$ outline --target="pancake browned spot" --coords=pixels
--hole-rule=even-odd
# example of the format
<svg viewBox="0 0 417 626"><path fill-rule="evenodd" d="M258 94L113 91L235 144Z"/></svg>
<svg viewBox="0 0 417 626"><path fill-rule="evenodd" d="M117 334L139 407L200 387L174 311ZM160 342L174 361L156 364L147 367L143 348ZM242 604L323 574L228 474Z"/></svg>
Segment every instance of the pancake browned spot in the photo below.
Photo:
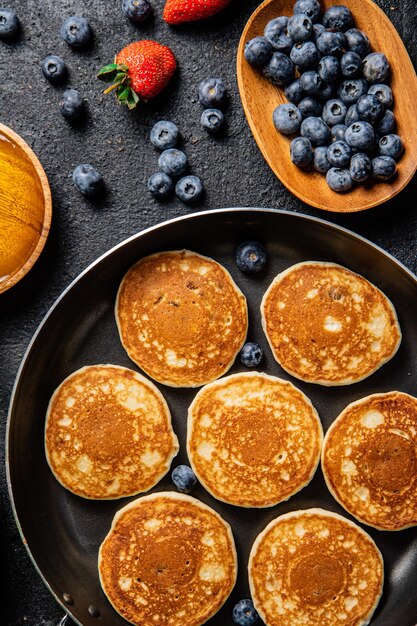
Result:
<svg viewBox="0 0 417 626"><path fill-rule="evenodd" d="M115 499L149 490L166 474L173 458L178 453L178 441L172 429L170 411L162 395L153 383L134 371L114 365L95 365L82 368L65 379L52 396L47 411L45 431L45 445L47 460L54 475L62 485L77 495L93 499Z"/></svg>
<svg viewBox="0 0 417 626"><path fill-rule="evenodd" d="M339 265L321 262L307 262L294 265L277 276L265 294L261 306L263 327L276 360L289 373L302 380L323 385L338 385L351 384L366 378L394 356L400 344L401 333L394 307L385 295L363 277Z"/></svg>
<svg viewBox="0 0 417 626"><path fill-rule="evenodd" d="M135 500L119 511L114 518L111 529L99 550L99 568L100 580L104 591L115 610L127 620L139 626L173 626L200 626L216 613L227 599L235 584L237 571L235 546L230 527L215 511L192 497L173 493L157 493Z"/></svg>
<svg viewBox="0 0 417 626"><path fill-rule="evenodd" d="M258 537L252 548L249 561L249 575L252 597L257 610L267 626L367 626L381 597L384 577L382 556L370 536L355 524L336 514L319 508L287 513L272 521Z"/></svg>
<svg viewBox="0 0 417 626"><path fill-rule="evenodd" d="M193 252L185 250L159 253L143 258L127 272L120 286L116 303L116 318L122 343L132 360L152 378L166 385L177 387L197 387L218 378L230 368L246 337L248 321L246 300L225 268L213 260Z"/></svg>
<svg viewBox="0 0 417 626"><path fill-rule="evenodd" d="M383 530L400 530L417 524L417 399L407 394L397 391L372 395L351 404L344 410L331 426L326 436L323 448L322 463L323 472L329 489L333 495L348 511L362 522Z"/></svg>
<svg viewBox="0 0 417 626"><path fill-rule="evenodd" d="M315 473L320 457L322 438L322 426L317 413L308 398L289 382L258 372L231 375L211 383L199 391L189 409L187 449L189 458L195 473L202 484L214 497L228 503L245 507L268 507L287 499L308 484Z"/></svg>

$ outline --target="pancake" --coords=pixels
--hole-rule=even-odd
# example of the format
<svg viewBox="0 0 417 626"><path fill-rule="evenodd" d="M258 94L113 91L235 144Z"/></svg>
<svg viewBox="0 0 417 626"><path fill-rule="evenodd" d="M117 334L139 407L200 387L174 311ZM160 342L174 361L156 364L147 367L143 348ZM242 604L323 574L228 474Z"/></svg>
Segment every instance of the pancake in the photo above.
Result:
<svg viewBox="0 0 417 626"><path fill-rule="evenodd" d="M99 576L104 592L117 612L128 621L139 626L198 626L204 623L217 612L227 599L236 582L237 568L235 545L230 527L214 510L188 495L170 493L157 493L137 499L116 513L110 531L100 547L99 556Z"/></svg>
<svg viewBox="0 0 417 626"><path fill-rule="evenodd" d="M322 462L323 473L329 490L344 508L361 521L382 530L400 530L417 524L417 399L407 394L395 391L390 393L374 394L349 405L334 422L327 433L323 447Z"/></svg>
<svg viewBox="0 0 417 626"><path fill-rule="evenodd" d="M116 304L116 318L122 343L130 358L152 378L163 384L175 387L198 387L218 378L230 368L246 337L248 322L246 299L236 285L228 271L214 260L186 250L157 253L142 259L129 270L123 279L119 289Z"/></svg>
<svg viewBox="0 0 417 626"><path fill-rule="evenodd" d="M244 507L269 507L289 498L309 483L315 472L319 461L323 435L321 423L316 411L307 397L289 382L259 372L252 372L232 375L211 383L199 391L189 409L187 446L188 456L196 476L206 489L216 498L227 503Z"/></svg>
<svg viewBox="0 0 417 626"><path fill-rule="evenodd" d="M334 513L317 508L287 513L272 521L258 537L251 550L248 569L252 596L256 609L267 626L367 626L381 597L384 577L382 557L372 538L354 523Z"/></svg>
<svg viewBox="0 0 417 626"><path fill-rule="evenodd" d="M294 265L277 276L265 294L261 306L263 328L276 360L290 374L304 381L328 386L352 384L369 376L395 355L400 344L401 333L394 307L385 295L363 277L339 265L322 262L306 262Z"/></svg>
<svg viewBox="0 0 417 626"><path fill-rule="evenodd" d="M162 395L155 385L139 374L126 368L110 365L95 365L82 368L72 374L61 383L50 400L46 416L45 437L46 458L55 477L65 488L82 497L93 499L115 499L147 491L157 483L168 471L172 460L179 450L177 438L172 429L170 411Z"/></svg>

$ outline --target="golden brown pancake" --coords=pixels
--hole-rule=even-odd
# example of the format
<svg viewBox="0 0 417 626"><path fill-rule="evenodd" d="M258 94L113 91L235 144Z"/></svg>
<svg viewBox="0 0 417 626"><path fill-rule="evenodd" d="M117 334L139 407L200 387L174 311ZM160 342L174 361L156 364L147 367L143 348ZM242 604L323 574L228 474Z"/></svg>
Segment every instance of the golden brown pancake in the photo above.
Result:
<svg viewBox="0 0 417 626"><path fill-rule="evenodd" d="M101 545L99 553L99 572L101 584L106 595L117 612L128 621L139 626L200 626L216 613L224 603L235 585L237 570L235 545L230 527L215 511L192 497L170 492L153 494L133 501L116 514L109 533Z"/></svg>
<svg viewBox="0 0 417 626"><path fill-rule="evenodd" d="M116 303L116 318L122 343L131 359L151 377L161 383L176 387L198 387L219 377L229 369L245 340L248 324L246 300L225 268L213 260L190 251L162 252L143 258L128 271L120 286Z"/></svg>
<svg viewBox="0 0 417 626"><path fill-rule="evenodd" d="M400 344L401 333L394 307L385 295L363 277L339 265L321 262L305 262L294 265L277 276L265 294L261 306L263 327L275 358L288 373L304 381L324 385L345 385L354 383L369 376L395 355Z"/></svg>
<svg viewBox="0 0 417 626"><path fill-rule="evenodd" d="M367 626L381 597L384 577L382 556L370 536L355 524L337 514L320 509L289 512L272 521L258 537L252 548L249 561L249 575L251 592L256 609L267 626Z"/></svg>
<svg viewBox="0 0 417 626"><path fill-rule="evenodd" d="M57 479L63 486L79 496L94 499L115 499L147 491L157 483L166 473L179 448L177 438L172 429L170 411L162 395L154 384L132 370L114 365L95 365L79 369L63 381L54 393L49 404L46 417L45 438L46 457L52 471Z"/></svg>
<svg viewBox="0 0 417 626"><path fill-rule="evenodd" d="M407 394L396 391L372 395L350 404L334 422L327 433L323 447L322 462L323 473L328 487L332 494L346 510L362 522L383 530L400 530L417 524L417 399Z"/></svg>
<svg viewBox="0 0 417 626"><path fill-rule="evenodd" d="M287 499L308 484L314 475L319 461L323 434L320 419L309 399L289 382L258 372L230 375L212 383L199 391L189 409L187 447L189 460L200 482L214 497L230 504L245 507L268 507Z"/></svg>

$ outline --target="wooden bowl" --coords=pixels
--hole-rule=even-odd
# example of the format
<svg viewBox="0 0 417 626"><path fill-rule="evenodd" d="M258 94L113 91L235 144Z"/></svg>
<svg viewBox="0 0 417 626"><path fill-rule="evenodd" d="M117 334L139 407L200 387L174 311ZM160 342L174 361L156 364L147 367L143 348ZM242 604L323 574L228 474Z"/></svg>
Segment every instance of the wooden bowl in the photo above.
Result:
<svg viewBox="0 0 417 626"><path fill-rule="evenodd" d="M0 293L6 291L22 279L32 267L43 249L49 232L52 213L52 199L47 177L41 164L35 154L22 138L8 127L0 123Z"/></svg>
<svg viewBox="0 0 417 626"><path fill-rule="evenodd" d="M404 154L398 164L398 172L391 182L370 182L366 184L358 184L349 192L340 194L331 190L326 183L325 176L313 171L304 171L296 167L290 160L289 147L291 139L277 132L272 122L272 114L277 105L287 102L282 90L272 84L244 59L244 44L255 36L262 35L266 24L272 19L280 15L292 15L294 0L266 0L252 14L242 34L237 55L237 77L242 104L251 130L262 153L274 173L291 192L306 203L324 210L338 212L353 212L368 209L387 201L400 192L412 178L417 168L417 126L415 112L417 100L417 77L404 44L387 16L372 0L346 0L345 4L351 9L357 26L368 35L373 50L385 53L391 65L391 87L395 96L394 111L397 123L397 132L402 138L405 148ZM325 0L321 3L324 8L341 3L337 0Z"/></svg>

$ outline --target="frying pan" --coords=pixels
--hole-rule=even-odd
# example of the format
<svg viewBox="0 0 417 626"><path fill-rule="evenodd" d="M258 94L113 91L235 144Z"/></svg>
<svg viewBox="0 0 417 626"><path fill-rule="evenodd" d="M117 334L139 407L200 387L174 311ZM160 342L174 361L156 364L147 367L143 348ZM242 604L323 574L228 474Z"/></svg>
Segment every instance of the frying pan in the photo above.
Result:
<svg viewBox="0 0 417 626"><path fill-rule="evenodd" d="M79 626L126 626L126 622L114 611L100 588L97 572L97 553L115 512L128 501L87 501L66 491L53 477L46 462L43 442L45 413L50 396L66 376L85 364L113 363L136 369L123 349L119 340L113 312L116 292L126 270L142 256L161 250L188 248L215 258L228 269L248 299L250 325L248 339L260 343L266 353L261 370L292 381L273 359L261 328L259 306L263 294L275 275L290 265L303 260L335 261L363 275L385 292L395 305L403 332L403 342L396 356L368 379L350 386L327 388L292 380L310 398L320 414L325 430L347 404L368 394L396 389L417 395L417 370L415 363L417 340L417 279L402 265L381 249L355 234L320 219L269 209L224 209L194 214L166 222L137 234L106 253L81 274L60 297L40 325L26 353L16 380L8 417L7 442L8 486L17 525L33 563L56 599ZM250 549L257 534L275 517L291 510L320 506L351 518L328 493L320 468L310 485L286 502L269 509L242 509L216 501L199 485L192 494L217 510L232 526L238 550L239 570L238 582L228 602L210 622L210 626L227 626L232 624L231 614L234 603L249 594L246 566ZM415 626L417 619L417 529L410 529L396 533L381 532L364 526L376 542L384 555L386 580L382 599L372 622L373 626ZM159 385L172 411L174 428L180 440L181 450L173 465L187 462L185 447L187 409L197 390L175 389ZM263 273L254 277L240 273L233 259L237 244L249 239L261 241L267 247L269 262ZM152 491L174 489L168 474ZM238 358L230 373L245 370Z"/></svg>

